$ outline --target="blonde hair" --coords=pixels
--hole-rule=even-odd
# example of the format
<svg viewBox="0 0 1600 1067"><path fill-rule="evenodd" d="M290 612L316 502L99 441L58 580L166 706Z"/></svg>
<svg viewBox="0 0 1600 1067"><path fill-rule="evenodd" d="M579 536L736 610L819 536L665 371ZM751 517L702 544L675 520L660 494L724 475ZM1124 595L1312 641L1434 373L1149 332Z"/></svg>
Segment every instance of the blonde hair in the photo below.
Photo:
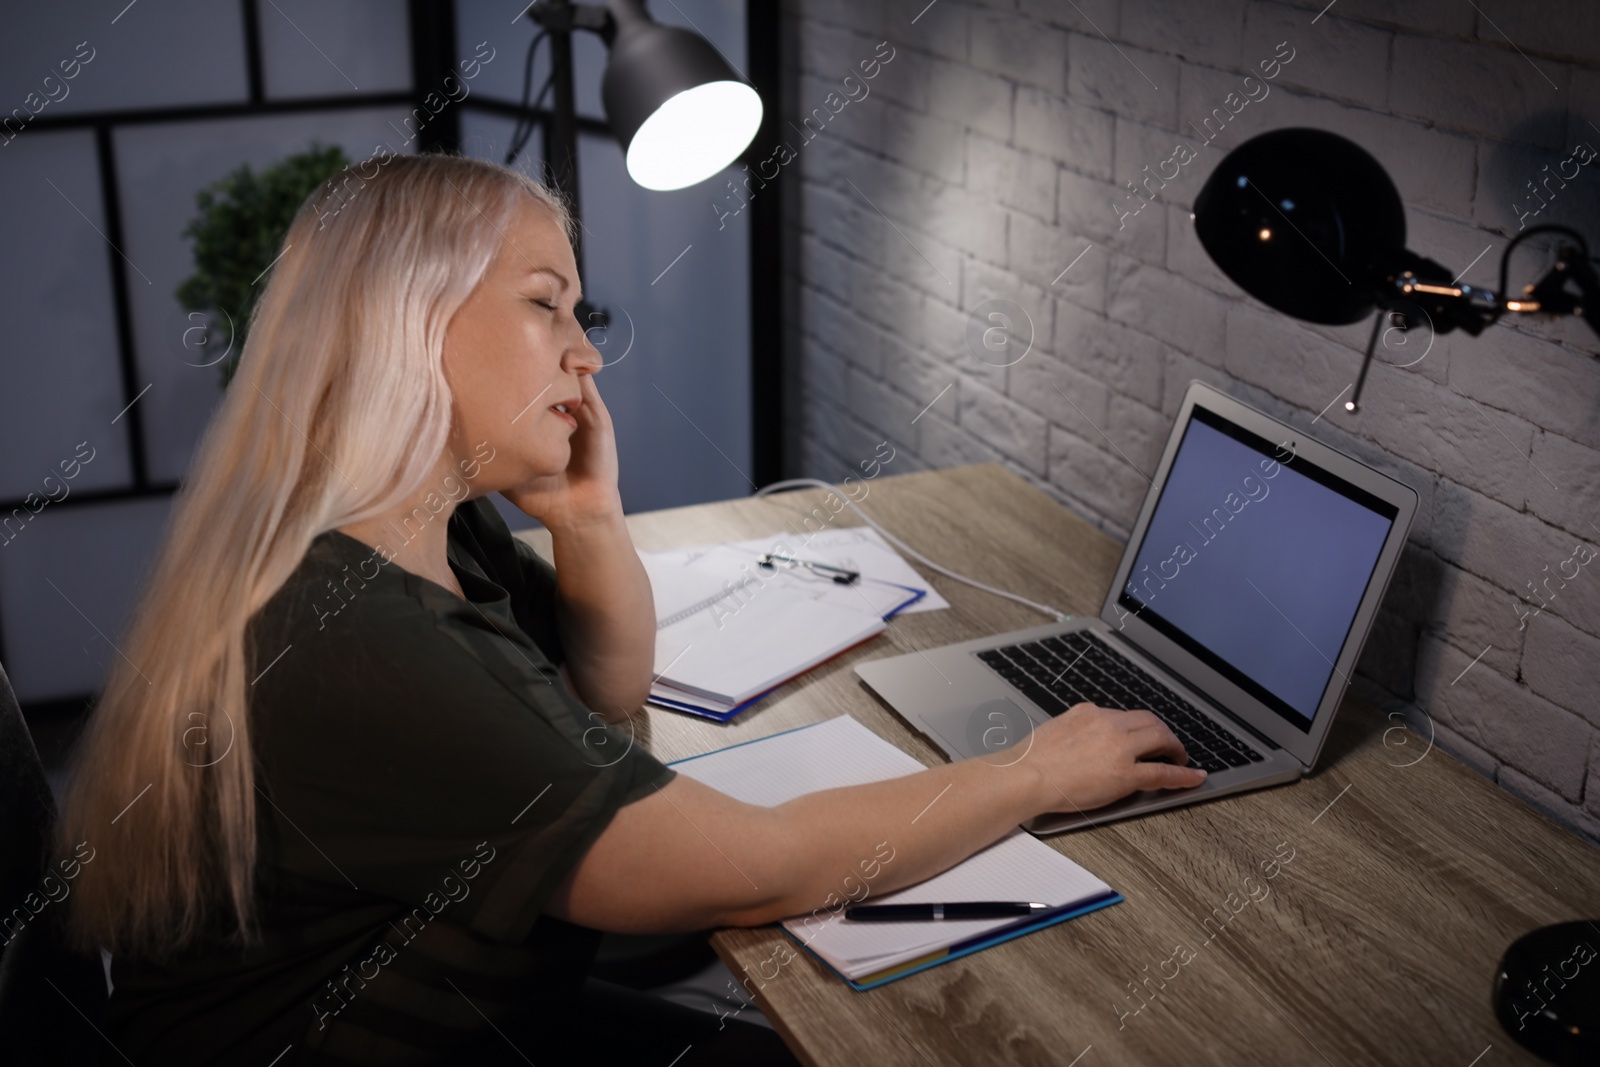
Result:
<svg viewBox="0 0 1600 1067"><path fill-rule="evenodd" d="M571 218L558 196L526 176L490 163L456 156L384 156L366 161L307 197L285 237L284 250L253 315L239 368L195 455L193 467L177 497L159 556L78 749L54 844L61 853L84 841L94 850L69 901L68 937L80 950L101 947L157 958L218 933L245 943L255 936L256 781L248 704L248 681L275 651L246 648L248 620L283 586L319 533L381 514L419 492L448 444L452 398L441 365L446 325L483 276L525 195L548 210L571 240ZM207 731L226 756L204 763L193 756Z"/></svg>

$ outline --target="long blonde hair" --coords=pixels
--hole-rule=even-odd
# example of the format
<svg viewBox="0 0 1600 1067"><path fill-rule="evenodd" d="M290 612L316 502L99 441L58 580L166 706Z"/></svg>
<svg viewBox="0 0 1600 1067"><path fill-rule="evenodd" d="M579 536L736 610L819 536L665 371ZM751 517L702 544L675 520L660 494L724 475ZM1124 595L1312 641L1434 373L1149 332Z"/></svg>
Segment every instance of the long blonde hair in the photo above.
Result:
<svg viewBox="0 0 1600 1067"><path fill-rule="evenodd" d="M549 210L570 240L572 221L559 199L539 183L501 166L457 156L385 156L369 159L306 198L255 312L237 373L196 452L192 470L178 494L161 551L76 755L54 847L59 855L86 841L95 862L84 864L69 903L68 930L73 945L161 957L219 932L242 943L255 937L256 781L247 696L249 678L268 664L245 643L248 620L284 585L318 534L386 512L420 491L448 443L452 398L441 367L446 326L485 272L525 194ZM197 761L199 741L224 757Z"/></svg>

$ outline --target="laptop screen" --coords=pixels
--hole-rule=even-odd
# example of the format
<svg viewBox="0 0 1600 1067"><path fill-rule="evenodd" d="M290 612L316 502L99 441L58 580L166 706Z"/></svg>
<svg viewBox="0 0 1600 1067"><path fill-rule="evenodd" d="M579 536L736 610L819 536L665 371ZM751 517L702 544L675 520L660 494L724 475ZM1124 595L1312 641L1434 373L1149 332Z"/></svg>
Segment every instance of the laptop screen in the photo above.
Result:
<svg viewBox="0 0 1600 1067"><path fill-rule="evenodd" d="M1280 447L1196 404L1118 602L1303 731L1308 732L1397 513L1396 507L1296 456L1286 440Z"/></svg>

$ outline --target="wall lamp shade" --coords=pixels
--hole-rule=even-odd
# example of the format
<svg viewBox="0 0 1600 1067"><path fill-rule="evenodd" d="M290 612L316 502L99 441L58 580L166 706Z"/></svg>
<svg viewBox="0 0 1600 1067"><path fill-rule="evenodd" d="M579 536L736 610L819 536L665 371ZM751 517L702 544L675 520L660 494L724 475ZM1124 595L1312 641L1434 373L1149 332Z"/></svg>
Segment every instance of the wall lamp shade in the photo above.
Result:
<svg viewBox="0 0 1600 1067"><path fill-rule="evenodd" d="M732 70L728 63L706 39L692 32L652 22L639 2L612 2L616 30L601 87L603 104L614 135L623 146L628 173L637 184L652 190L677 190L711 177L736 160L753 139L762 120L763 106L759 94Z"/></svg>
<svg viewBox="0 0 1600 1067"><path fill-rule="evenodd" d="M1405 260L1405 210L1398 192L1380 163L1355 143L1324 130L1291 127L1256 136L1230 153L1211 174L1193 204L1196 233L1210 257L1231 280L1267 305L1302 320L1335 325L1357 322L1370 314L1392 287L1393 274Z"/></svg>

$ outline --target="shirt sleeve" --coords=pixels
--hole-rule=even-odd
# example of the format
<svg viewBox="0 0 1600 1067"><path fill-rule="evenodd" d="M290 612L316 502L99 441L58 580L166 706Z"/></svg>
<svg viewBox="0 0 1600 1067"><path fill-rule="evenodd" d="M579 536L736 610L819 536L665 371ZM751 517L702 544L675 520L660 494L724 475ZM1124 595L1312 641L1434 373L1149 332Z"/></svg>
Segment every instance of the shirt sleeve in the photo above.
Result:
<svg viewBox="0 0 1600 1067"><path fill-rule="evenodd" d="M523 634L493 623L484 610L406 575L409 596L360 598L321 632L306 633L267 677L254 704L278 862L292 871L421 907L499 942L524 941L558 883L569 873L619 808L658 790L676 775L635 740L631 722L610 726L568 694L549 659Z"/></svg>

